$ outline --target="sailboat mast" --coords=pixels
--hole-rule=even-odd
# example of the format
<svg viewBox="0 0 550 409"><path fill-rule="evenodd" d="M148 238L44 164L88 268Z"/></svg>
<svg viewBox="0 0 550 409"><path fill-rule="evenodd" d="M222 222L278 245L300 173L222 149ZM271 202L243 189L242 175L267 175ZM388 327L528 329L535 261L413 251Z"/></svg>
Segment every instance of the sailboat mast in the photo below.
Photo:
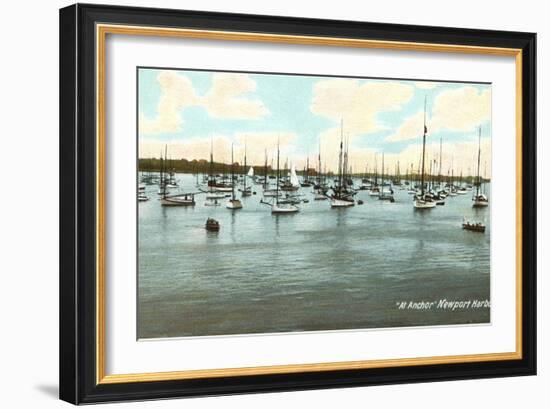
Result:
<svg viewBox="0 0 550 409"><path fill-rule="evenodd" d="M246 156L247 150L247 145L245 141L244 163L244 179L243 190L245 193L246 195L246 189L247 171L247 154Z"/></svg>
<svg viewBox="0 0 550 409"><path fill-rule="evenodd" d="M425 96L424 107L424 119L423 140L422 160L421 179L421 196L424 196L424 180L425 162L424 164L425 158L425 153L426 135L427 131L426 122L426 98Z"/></svg>
<svg viewBox="0 0 550 409"><path fill-rule="evenodd" d="M397 174L396 180L400 185L401 183L400 166L400 164L399 159L397 162Z"/></svg>
<svg viewBox="0 0 550 409"><path fill-rule="evenodd" d="M480 182L480 141L481 131L481 127L479 127L478 138L478 150L477 167L476 196L479 196Z"/></svg>
<svg viewBox="0 0 550 409"><path fill-rule="evenodd" d="M338 191L339 195L341 193L342 181L342 169L344 164L343 163L343 119L341 119L341 139L339 157L339 166L338 170L339 174L338 181Z"/></svg>
<svg viewBox="0 0 550 409"><path fill-rule="evenodd" d="M210 192L214 191L213 190L213 185L215 184L213 176L213 163L214 165L213 158L213 137L211 140L210 163L209 172L208 184L210 188Z"/></svg>
<svg viewBox="0 0 550 409"><path fill-rule="evenodd" d="M267 149L265 149L264 152L265 156L264 173L264 191L267 190L267 181L268 177L267 168Z"/></svg>
<svg viewBox="0 0 550 409"><path fill-rule="evenodd" d="M317 178L318 180L318 184L320 187L321 183L321 175L322 171L321 158L321 142L319 138L319 148L318 161L318 165L319 165Z"/></svg>
<svg viewBox="0 0 550 409"><path fill-rule="evenodd" d="M440 144L439 161L439 165L438 180L440 186L441 184L442 164L442 136L440 136Z"/></svg>
<svg viewBox="0 0 550 409"><path fill-rule="evenodd" d="M279 140L278 138L277 151L277 172L276 191L276 203L278 206L279 188L280 168L280 153L279 144Z"/></svg>
<svg viewBox="0 0 550 409"><path fill-rule="evenodd" d="M384 186L384 153L382 153L382 164L381 181L381 192L383 192Z"/></svg>
<svg viewBox="0 0 550 409"><path fill-rule="evenodd" d="M162 194L163 198L167 197L166 196L166 187L167 182L166 181L166 171L165 166L166 168L167 154L167 145L165 145L165 152L163 166L162 165L163 171L164 180Z"/></svg>
<svg viewBox="0 0 550 409"><path fill-rule="evenodd" d="M163 172L163 156L162 149L160 155L159 171L160 175L159 182L159 186L161 194L163 194L164 177Z"/></svg>
<svg viewBox="0 0 550 409"><path fill-rule="evenodd" d="M232 143L231 154L231 176L232 194L232 200L235 200L235 184L234 165L234 164L233 145Z"/></svg>
<svg viewBox="0 0 550 409"><path fill-rule="evenodd" d="M378 176L377 159L377 155L375 152L375 158L374 163L375 161L374 176L374 186L378 186Z"/></svg>

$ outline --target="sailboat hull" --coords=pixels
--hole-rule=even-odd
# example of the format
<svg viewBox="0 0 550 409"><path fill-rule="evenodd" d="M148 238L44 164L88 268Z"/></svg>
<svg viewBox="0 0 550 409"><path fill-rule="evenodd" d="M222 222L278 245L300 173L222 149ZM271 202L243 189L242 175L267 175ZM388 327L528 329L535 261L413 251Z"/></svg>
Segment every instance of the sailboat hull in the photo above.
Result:
<svg viewBox="0 0 550 409"><path fill-rule="evenodd" d="M194 199L188 199L175 197L171 198L167 197L160 200L162 206L193 206L196 204L195 203Z"/></svg>
<svg viewBox="0 0 550 409"><path fill-rule="evenodd" d="M436 205L436 203L432 201L428 201L417 199L416 198L413 202L413 205L415 209L417 209L421 210L434 208Z"/></svg>
<svg viewBox="0 0 550 409"><path fill-rule="evenodd" d="M473 207L487 207L488 205L488 201L486 201L474 200Z"/></svg>
<svg viewBox="0 0 550 409"><path fill-rule="evenodd" d="M232 192L233 188L231 187L214 187L213 190L217 192Z"/></svg>
<svg viewBox="0 0 550 409"><path fill-rule="evenodd" d="M297 206L288 204L289 205L278 204L274 204L272 207L271 213L274 214L288 214L295 213L299 212L299 208Z"/></svg>
<svg viewBox="0 0 550 409"><path fill-rule="evenodd" d="M242 209L242 204L240 200L234 199L236 200L229 200L226 205L226 208L233 210Z"/></svg>
<svg viewBox="0 0 550 409"><path fill-rule="evenodd" d="M473 197L473 207L487 207L489 203L487 196L483 194L478 194Z"/></svg>
<svg viewBox="0 0 550 409"><path fill-rule="evenodd" d="M355 205L355 202L353 201L349 201L340 199L336 199L332 198L331 201L331 207L334 208L351 207Z"/></svg>

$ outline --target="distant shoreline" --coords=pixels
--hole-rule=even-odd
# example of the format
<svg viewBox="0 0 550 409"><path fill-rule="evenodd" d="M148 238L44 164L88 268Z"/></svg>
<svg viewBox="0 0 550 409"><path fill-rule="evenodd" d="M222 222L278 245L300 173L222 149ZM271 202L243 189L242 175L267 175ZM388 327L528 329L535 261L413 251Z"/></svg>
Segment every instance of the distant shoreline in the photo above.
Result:
<svg viewBox="0 0 550 409"><path fill-rule="evenodd" d="M177 160L168 160L166 165L167 169L175 173L202 174L208 174L211 172L214 174L227 174L231 173L231 164L214 162L212 165L206 159L189 161L185 159L179 159ZM143 172L160 172L161 166L161 160L156 158L140 158L138 162L138 171ZM264 166L250 165L245 166L235 162L235 174L246 174L251 166L255 175L264 175L265 171ZM441 175L441 182L454 181L452 182L460 181L466 183L474 183L476 176L453 176ZM380 172L377 176L374 172L351 173L351 178L370 178L381 177ZM317 176L317 169L310 168L307 173L309 177L313 178ZM411 178L410 174L399 174L400 180L406 180ZM273 175L277 172L268 165L267 170L267 175ZM384 174L385 179L393 179L398 176L394 174ZM304 169L300 170L296 170L297 175L304 176L306 173ZM490 182L490 178L481 178L482 183ZM415 172L412 176L413 179L417 179L421 176ZM433 175L433 179L439 183L439 175ZM427 173L425 175L426 180L432 179L432 176ZM335 176L334 172L327 172L326 176Z"/></svg>

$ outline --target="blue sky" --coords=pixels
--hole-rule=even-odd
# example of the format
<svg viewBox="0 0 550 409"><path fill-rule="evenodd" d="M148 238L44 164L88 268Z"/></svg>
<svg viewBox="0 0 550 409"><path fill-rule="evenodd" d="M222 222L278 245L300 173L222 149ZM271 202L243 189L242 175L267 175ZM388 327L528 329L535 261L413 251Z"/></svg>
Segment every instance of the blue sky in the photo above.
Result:
<svg viewBox="0 0 550 409"><path fill-rule="evenodd" d="M249 162L262 164L264 148L273 149L274 138L283 139L282 146L290 160L301 166L309 155L311 161L317 154L320 144L329 168L333 168L340 137L340 122L343 118L344 135L350 139L350 154L352 165L363 167L373 162L374 155L384 153L390 167L400 160L402 164L415 163L421 144L424 99L427 102L428 151L433 152L441 137L444 145L443 164L462 169L466 174L477 151L478 127L482 129L484 161L490 161L491 111L491 84L482 84L366 79L343 79L327 77L271 74L226 73L201 71L145 69L138 70L139 80L139 137L141 157L153 156L163 144L168 144L173 156L191 159L207 158L210 144L213 140L218 159L226 159L229 147L232 143L240 154L246 142Z"/></svg>

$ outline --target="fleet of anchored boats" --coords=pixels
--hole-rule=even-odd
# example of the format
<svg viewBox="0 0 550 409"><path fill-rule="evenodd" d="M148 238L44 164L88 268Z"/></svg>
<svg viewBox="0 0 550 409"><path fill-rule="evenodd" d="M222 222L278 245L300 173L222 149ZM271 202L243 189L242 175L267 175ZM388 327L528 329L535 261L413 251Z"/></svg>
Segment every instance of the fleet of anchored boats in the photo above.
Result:
<svg viewBox="0 0 550 409"><path fill-rule="evenodd" d="M142 168L140 183L138 189L138 202L149 201L145 188L146 185L158 185L161 206L195 206L195 195L205 194L204 206L219 206L225 200L225 208L235 211L243 208L243 203L238 196L247 197L261 193L262 197L260 203L269 206L272 214L291 214L300 212L300 205L309 202L309 198L300 192L300 188L311 188L312 200L327 200L332 208L346 208L363 203L362 199L356 201L356 196L361 189L367 191L370 197L391 203L395 203L394 189L405 190L413 196L412 204L414 209L422 211L444 205L447 198L473 191L472 201L475 208L487 207L489 202L480 173L481 149L481 127L478 136L477 171L473 184L464 184L462 176L457 182L452 169L450 178L445 181L441 173L442 143L440 138L439 167L436 160L429 161L429 174L426 170L426 138L428 131L426 120L426 102L425 100L422 140L422 153L416 176L411 165L403 178L400 174L398 161L394 174L385 173L383 153L380 176L378 172L377 157L375 157L374 172L369 173L367 165L365 174L360 177L353 173L349 164L349 140L344 137L344 124L341 120L337 175L328 172L322 168L320 147L316 169L310 169L308 159L300 180L294 163L289 165L287 159L282 170L280 166L280 150L277 146L276 171L268 168L267 150L262 172L247 164L247 151L245 142L244 159L244 168L235 164L233 145L231 149L231 158L230 175L214 173L213 143L211 146L209 171L201 183L197 172L196 190L191 192L172 194L173 190L179 188L166 148L160 158L160 169L153 171ZM462 227L467 230L485 232L483 223L463 220ZM214 230L218 228L210 220L207 228ZM254 185L261 187L259 193L254 189Z"/></svg>

